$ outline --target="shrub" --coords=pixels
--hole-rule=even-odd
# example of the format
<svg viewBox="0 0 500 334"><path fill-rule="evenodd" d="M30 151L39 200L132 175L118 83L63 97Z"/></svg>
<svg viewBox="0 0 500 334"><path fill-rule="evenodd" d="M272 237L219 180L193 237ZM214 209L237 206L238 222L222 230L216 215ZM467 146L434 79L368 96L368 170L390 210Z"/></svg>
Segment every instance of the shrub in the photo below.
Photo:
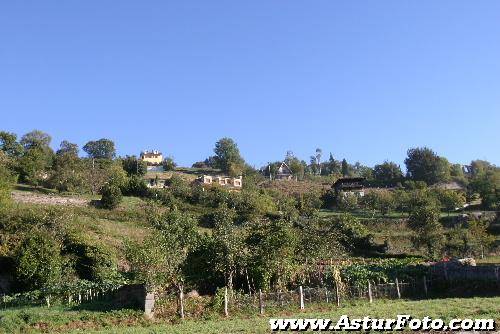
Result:
<svg viewBox="0 0 500 334"><path fill-rule="evenodd" d="M102 194L101 203L102 207L108 209L113 209L117 207L120 203L122 199L122 193L119 187L112 184L107 184L102 188L101 192Z"/></svg>
<svg viewBox="0 0 500 334"><path fill-rule="evenodd" d="M338 208L342 211L351 211L355 210L358 206L358 199L357 195L353 194L345 193L340 193L337 197L337 202Z"/></svg>
<svg viewBox="0 0 500 334"><path fill-rule="evenodd" d="M131 176L128 180L125 187L122 189L122 193L127 196L129 196L146 197L148 194L148 190L149 190L143 178L139 176Z"/></svg>
<svg viewBox="0 0 500 334"><path fill-rule="evenodd" d="M24 289L36 289L46 287L56 283L60 280L62 269L62 261L60 244L52 234L44 230L36 230L31 232L23 241L20 246L16 258L16 277Z"/></svg>
<svg viewBox="0 0 500 334"><path fill-rule="evenodd" d="M82 235L74 234L70 234L65 241L65 250L75 256L75 270L80 278L92 281L102 282L114 279L117 275L117 260L115 255L111 249L105 245L97 243Z"/></svg>

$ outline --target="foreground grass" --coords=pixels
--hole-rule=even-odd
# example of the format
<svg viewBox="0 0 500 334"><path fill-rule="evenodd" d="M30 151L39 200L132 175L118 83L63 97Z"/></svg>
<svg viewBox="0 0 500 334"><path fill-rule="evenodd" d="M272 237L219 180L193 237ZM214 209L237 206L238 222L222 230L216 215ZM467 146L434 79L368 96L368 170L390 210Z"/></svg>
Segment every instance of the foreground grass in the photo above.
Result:
<svg viewBox="0 0 500 334"><path fill-rule="evenodd" d="M120 310L104 311L97 307L93 310L89 308L76 309L60 306L50 308L42 307L29 307L0 310L0 333L37 333L41 332L102 333L255 333L269 333L268 321L270 317L305 318L327 318L336 319L341 315L345 314L351 317L362 317L366 316L386 318L395 317L399 314L407 314L420 318L427 316L449 320L453 318L494 318L497 322L500 318L500 296L491 298L473 298L463 299L459 298L412 301L377 300L372 305L363 300L337 308L333 304L307 305L304 313L294 309L267 312L263 317L256 314L235 314L226 319L218 315L213 314L202 319L188 319L182 322L176 319L158 319L151 321L144 319L140 311L130 310Z"/></svg>

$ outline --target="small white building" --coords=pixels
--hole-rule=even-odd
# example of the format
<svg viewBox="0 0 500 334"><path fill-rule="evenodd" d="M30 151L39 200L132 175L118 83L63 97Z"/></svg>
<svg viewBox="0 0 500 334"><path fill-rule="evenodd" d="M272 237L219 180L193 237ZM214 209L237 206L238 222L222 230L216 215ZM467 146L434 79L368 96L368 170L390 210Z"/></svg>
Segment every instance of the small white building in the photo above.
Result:
<svg viewBox="0 0 500 334"><path fill-rule="evenodd" d="M233 188L241 188L242 186L242 176L237 177L221 176L206 175L202 175L198 180L200 183L208 185L212 185L219 184L217 185Z"/></svg>

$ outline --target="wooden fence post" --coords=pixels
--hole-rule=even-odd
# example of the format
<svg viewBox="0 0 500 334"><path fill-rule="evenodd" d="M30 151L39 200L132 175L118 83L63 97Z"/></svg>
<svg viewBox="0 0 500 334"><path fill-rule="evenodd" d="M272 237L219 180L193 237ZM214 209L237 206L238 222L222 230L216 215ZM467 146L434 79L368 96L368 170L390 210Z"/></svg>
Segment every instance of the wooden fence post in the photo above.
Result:
<svg viewBox="0 0 500 334"><path fill-rule="evenodd" d="M228 314L228 291L227 287L225 287L224 298L224 314L227 318Z"/></svg>
<svg viewBox="0 0 500 334"><path fill-rule="evenodd" d="M263 313L264 315L264 311L263 296L262 291L263 290L259 289L259 308L261 316Z"/></svg>
<svg viewBox="0 0 500 334"><path fill-rule="evenodd" d="M181 285L179 285L179 312L181 319L184 319L185 315L184 314L184 297L183 286Z"/></svg>
<svg viewBox="0 0 500 334"><path fill-rule="evenodd" d="M427 281L425 274L423 277L423 283L425 295L427 297L428 294Z"/></svg>
<svg viewBox="0 0 500 334"><path fill-rule="evenodd" d="M398 299L401 299L401 295L400 290L398 278L396 276L395 281L395 283L397 295Z"/></svg>
<svg viewBox="0 0 500 334"><path fill-rule="evenodd" d="M302 286L299 286L300 302L300 309L303 310L304 310L304 301L303 290Z"/></svg>
<svg viewBox="0 0 500 334"><path fill-rule="evenodd" d="M369 302L372 303L373 301L372 293L372 289L370 279L368 282L368 290Z"/></svg>
<svg viewBox="0 0 500 334"><path fill-rule="evenodd" d="M335 280L335 285L336 299L337 307L340 307L340 290L338 284L337 280L336 282Z"/></svg>

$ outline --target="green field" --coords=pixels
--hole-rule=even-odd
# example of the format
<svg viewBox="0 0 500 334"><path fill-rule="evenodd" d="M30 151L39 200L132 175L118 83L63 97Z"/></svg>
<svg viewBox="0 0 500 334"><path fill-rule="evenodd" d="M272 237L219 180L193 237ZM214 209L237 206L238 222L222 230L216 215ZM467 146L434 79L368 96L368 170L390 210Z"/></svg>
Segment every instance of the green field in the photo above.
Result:
<svg viewBox="0 0 500 334"><path fill-rule="evenodd" d="M95 304L95 310L88 306L73 308L58 306L49 308L43 307L25 307L0 310L0 333L70 332L103 333L264 333L269 332L268 321L270 317L303 318L327 318L336 319L341 315L345 314L351 317L362 317L366 316L383 318L394 317L399 314L408 314L415 317L422 318L426 316L448 320L455 318L493 318L498 322L500 318L500 297L492 298L478 298L462 299L458 298L415 301L408 301L380 300L370 304L365 301L360 301L337 308L331 304L311 305L306 305L306 309L303 313L293 309L272 312L262 316L251 314L240 314L231 316L227 319L213 313L201 319L187 319L181 323L178 319L163 319L147 320L143 318L140 311L128 310L103 311Z"/></svg>

